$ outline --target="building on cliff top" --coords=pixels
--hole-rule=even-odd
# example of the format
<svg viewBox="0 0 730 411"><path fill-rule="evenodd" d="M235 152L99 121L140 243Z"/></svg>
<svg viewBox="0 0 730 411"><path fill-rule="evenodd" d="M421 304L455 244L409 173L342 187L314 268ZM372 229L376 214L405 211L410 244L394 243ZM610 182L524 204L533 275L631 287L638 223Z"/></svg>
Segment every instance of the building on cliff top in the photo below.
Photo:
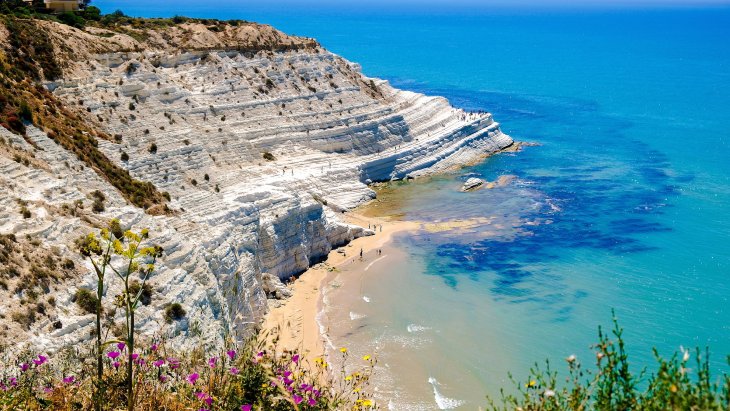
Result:
<svg viewBox="0 0 730 411"><path fill-rule="evenodd" d="M50 10L54 12L59 12L76 11L80 9L81 0L44 0L45 7Z"/></svg>

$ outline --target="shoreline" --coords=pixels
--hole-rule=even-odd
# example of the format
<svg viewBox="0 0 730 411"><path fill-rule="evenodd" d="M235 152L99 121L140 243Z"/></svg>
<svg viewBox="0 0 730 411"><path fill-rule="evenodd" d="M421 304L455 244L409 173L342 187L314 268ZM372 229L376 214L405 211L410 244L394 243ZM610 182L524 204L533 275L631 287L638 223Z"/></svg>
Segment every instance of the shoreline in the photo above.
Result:
<svg viewBox="0 0 730 411"><path fill-rule="evenodd" d="M324 261L314 265L298 276L291 286L292 296L284 300L275 300L274 305L269 299L269 309L261 325L259 336L270 342L276 337L275 347L277 351L297 351L309 360L326 355L326 337L323 333L318 320L322 308L324 295L323 290L337 275L339 270L360 260L360 249L365 260L375 261L370 255L391 242L393 236L398 233L417 230L422 226L419 222L403 221L386 217L376 217L366 216L361 213L362 208L369 208L371 202L354 211L345 213L343 217L344 222L363 227L370 225L382 226L382 231L378 228L374 235L360 237L341 247L332 250Z"/></svg>

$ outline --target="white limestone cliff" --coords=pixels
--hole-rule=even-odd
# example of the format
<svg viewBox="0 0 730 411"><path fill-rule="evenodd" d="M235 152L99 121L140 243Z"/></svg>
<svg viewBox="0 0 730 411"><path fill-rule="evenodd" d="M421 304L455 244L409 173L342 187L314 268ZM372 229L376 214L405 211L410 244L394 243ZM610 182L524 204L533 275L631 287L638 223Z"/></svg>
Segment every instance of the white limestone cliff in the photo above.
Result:
<svg viewBox="0 0 730 411"><path fill-rule="evenodd" d="M354 237L371 234L367 229L342 223L337 215L375 197L366 183L422 176L471 163L513 144L489 114L468 113L450 106L446 99L394 89L386 81L365 77L355 64L316 46L299 50L247 52L227 49L214 43L205 51L136 46L127 38L125 48L137 51L112 51L88 46L70 66L64 79L46 84L58 98L89 116L102 129L119 140L98 142L101 151L136 178L153 184L171 195L170 207L178 213L154 217L127 203L109 183L38 129L29 125L28 141L1 128L0 134L11 146L36 156L28 166L9 155L0 155L0 232L41 239L44 247L55 247L82 267L79 278L69 278L53 287L56 304L55 313L36 322L28 332L13 324L7 333L48 351L88 340L93 315L83 314L71 299L78 287L95 288L95 277L88 266L74 250L73 241L95 224L119 217L124 228L148 228L165 252L151 281L154 291L151 304L141 308L137 324L144 335L163 335L179 346L219 345L227 333L238 339L251 334L267 308L261 275L272 274L284 279L302 271ZM171 302L181 303L187 312L186 318L168 325L164 320L164 307ZM104 213L88 213L91 191L100 190L107 198ZM10 293L0 304L2 312L10 312L24 296ZM86 202L85 211L75 216L58 211L77 200ZM32 216L26 220L19 214L17 199L27 201ZM106 296L110 301L121 289L111 280Z"/></svg>

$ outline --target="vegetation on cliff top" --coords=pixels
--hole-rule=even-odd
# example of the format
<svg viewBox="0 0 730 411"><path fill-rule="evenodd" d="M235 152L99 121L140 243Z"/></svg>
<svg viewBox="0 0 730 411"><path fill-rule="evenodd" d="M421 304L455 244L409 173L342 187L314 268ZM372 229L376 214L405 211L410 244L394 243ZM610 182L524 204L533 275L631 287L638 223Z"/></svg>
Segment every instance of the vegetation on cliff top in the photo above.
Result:
<svg viewBox="0 0 730 411"><path fill-rule="evenodd" d="M152 213L168 212L165 199L152 183L136 180L127 171L108 159L98 148L97 138L112 139L105 133L98 130L79 113L73 112L41 84L40 80L54 80L62 74L61 67L55 56L54 49L46 30L35 21L16 18L11 16L3 16L0 22L8 31L8 45L4 50L0 50L0 126L24 137L30 144L36 145L26 134L26 124L32 124L48 133L48 136L92 168L122 193L125 198L135 205L146 209Z"/></svg>

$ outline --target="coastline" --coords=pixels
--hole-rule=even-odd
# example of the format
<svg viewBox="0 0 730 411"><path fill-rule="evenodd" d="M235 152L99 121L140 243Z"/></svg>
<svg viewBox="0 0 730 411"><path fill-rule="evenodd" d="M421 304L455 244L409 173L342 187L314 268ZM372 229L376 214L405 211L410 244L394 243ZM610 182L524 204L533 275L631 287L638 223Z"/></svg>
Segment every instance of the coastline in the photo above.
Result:
<svg viewBox="0 0 730 411"><path fill-rule="evenodd" d="M396 233L418 230L421 226L420 222L403 221L387 217L373 217L364 215L361 208L356 211L349 212L343 215L343 220L347 223L364 227L378 225L374 235L359 237L342 247L332 250L324 261L311 267L296 278L291 287L292 296L273 304L269 302L269 309L263 321L259 335L271 342L276 337L275 347L279 351L298 351L309 360L326 355L325 337L318 321L318 316L322 308L323 288L332 281L341 269L360 261L360 249L363 254L363 262L370 263L378 259L377 252L386 246ZM362 207L369 208L373 201Z"/></svg>

